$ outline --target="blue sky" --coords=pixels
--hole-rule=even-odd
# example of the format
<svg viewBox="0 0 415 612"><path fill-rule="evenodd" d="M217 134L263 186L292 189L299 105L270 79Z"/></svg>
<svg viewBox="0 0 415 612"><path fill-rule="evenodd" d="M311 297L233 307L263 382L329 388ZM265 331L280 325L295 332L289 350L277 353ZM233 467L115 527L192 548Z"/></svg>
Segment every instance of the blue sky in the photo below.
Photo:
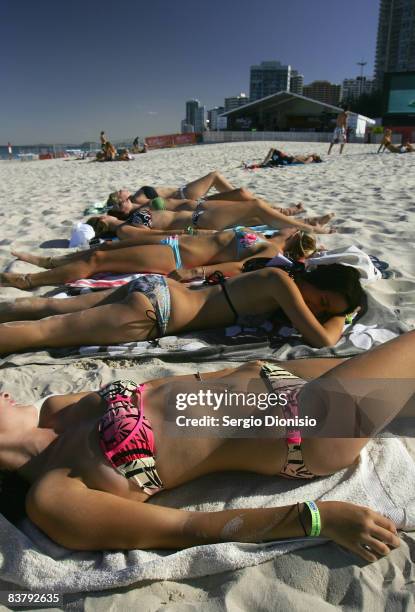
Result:
<svg viewBox="0 0 415 612"><path fill-rule="evenodd" d="M367 62L366 74L370 76L373 72L379 0L312 0L260 0L209 0L205 2L194 0L66 0L2 0L0 7L0 38L2 49L0 56L0 143L27 144L96 140L102 128L113 140L179 131L186 99L197 98L209 108L223 103L223 98L243 92L249 93L249 67L265 60L280 60L304 74L306 84L318 78L338 82L358 74L356 63L363 57Z"/></svg>

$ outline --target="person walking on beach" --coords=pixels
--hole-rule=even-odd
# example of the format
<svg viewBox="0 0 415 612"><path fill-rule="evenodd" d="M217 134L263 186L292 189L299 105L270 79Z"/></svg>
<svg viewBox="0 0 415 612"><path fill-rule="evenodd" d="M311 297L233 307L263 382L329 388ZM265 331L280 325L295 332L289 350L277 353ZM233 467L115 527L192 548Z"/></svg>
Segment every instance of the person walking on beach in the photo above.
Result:
<svg viewBox="0 0 415 612"><path fill-rule="evenodd" d="M101 131L100 134L100 141L102 150L104 150L106 145L108 141L108 139L104 131Z"/></svg>
<svg viewBox="0 0 415 612"><path fill-rule="evenodd" d="M336 126L333 135L331 143L329 147L328 154L330 154L334 144L340 144L340 149L339 153L342 154L346 141L347 127L348 111L344 109L337 117L336 122Z"/></svg>
<svg viewBox="0 0 415 612"><path fill-rule="evenodd" d="M11 143L9 141L8 143L8 159L11 160L12 160L13 156L13 152Z"/></svg>

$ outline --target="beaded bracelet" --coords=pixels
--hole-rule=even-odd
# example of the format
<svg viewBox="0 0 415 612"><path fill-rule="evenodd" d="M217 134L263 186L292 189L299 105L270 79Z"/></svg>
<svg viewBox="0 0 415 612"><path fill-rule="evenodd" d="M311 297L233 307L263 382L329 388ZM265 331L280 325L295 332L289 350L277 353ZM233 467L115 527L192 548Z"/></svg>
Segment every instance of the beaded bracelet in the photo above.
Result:
<svg viewBox="0 0 415 612"><path fill-rule="evenodd" d="M321 532L321 519L319 509L314 501L305 501L304 504L308 509L311 515L311 530L309 534L310 537L318 537Z"/></svg>

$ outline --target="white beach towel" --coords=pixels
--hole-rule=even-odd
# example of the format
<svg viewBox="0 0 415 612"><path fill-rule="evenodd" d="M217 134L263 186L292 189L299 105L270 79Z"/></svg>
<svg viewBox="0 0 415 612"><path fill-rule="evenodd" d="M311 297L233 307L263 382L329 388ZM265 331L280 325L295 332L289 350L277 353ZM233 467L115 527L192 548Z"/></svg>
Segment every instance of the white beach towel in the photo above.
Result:
<svg viewBox="0 0 415 612"><path fill-rule="evenodd" d="M222 543L195 547L179 551L86 552L71 552L54 544L27 519L19 531L0 515L0 588L21 588L68 593L102 590L129 585L142 580L177 580L213 574L259 564L279 555L303 547L324 543L322 539L301 539L263 544ZM393 519L400 528L415 529L415 464L400 440L395 438L371 441L362 453L359 465L326 478L295 482L246 473L208 476L172 491L163 492L154 499L153 503L196 510L216 510L232 507L262 507L279 506L306 499L340 500L351 501L372 507ZM355 563L356 557L351 554L350 563Z"/></svg>

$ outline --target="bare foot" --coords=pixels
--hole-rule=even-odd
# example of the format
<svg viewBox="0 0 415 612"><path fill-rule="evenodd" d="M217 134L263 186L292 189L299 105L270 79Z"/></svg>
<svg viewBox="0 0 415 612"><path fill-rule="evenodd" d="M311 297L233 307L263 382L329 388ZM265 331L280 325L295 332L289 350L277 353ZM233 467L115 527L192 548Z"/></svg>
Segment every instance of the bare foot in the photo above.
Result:
<svg viewBox="0 0 415 612"><path fill-rule="evenodd" d="M48 269L52 268L52 257L46 257L29 253L13 251L10 253L19 260L23 261Z"/></svg>
<svg viewBox="0 0 415 612"><path fill-rule="evenodd" d="M284 214L288 216L291 216L299 214L305 212L305 209L302 202L299 203L291 207L285 208L281 208L280 211Z"/></svg>
<svg viewBox="0 0 415 612"><path fill-rule="evenodd" d="M2 273L0 275L0 286L9 286L14 287L25 290L29 290L32 289L31 275L29 274Z"/></svg>
<svg viewBox="0 0 415 612"><path fill-rule="evenodd" d="M307 219L302 219L303 222L313 226L320 226L325 225L331 221L334 218L335 214L333 213L328 213L328 214L315 217L305 218Z"/></svg>
<svg viewBox="0 0 415 612"><path fill-rule="evenodd" d="M322 225L317 224L312 226L314 234L332 234L337 232L337 230L331 226L327 225L322 226Z"/></svg>
<svg viewBox="0 0 415 612"><path fill-rule="evenodd" d="M0 395L0 409L16 404L16 401L12 398L10 394L6 392L1 392Z"/></svg>

